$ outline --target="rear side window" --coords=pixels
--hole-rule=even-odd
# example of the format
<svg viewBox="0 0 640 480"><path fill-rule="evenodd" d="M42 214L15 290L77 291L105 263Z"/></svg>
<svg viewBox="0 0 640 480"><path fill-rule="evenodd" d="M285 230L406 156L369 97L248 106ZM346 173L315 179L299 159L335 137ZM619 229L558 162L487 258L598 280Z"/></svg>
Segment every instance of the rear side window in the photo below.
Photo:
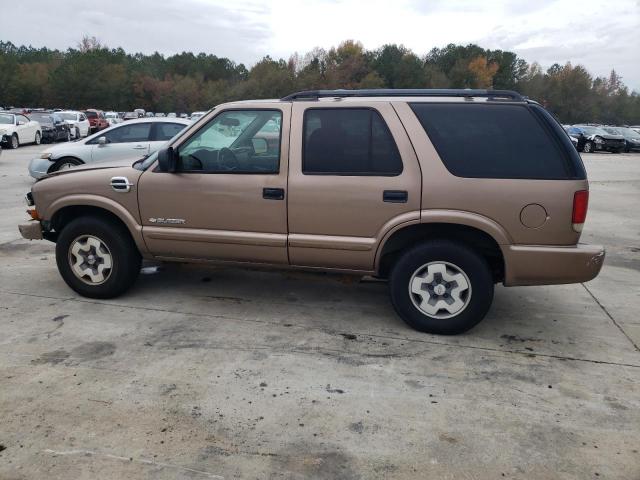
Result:
<svg viewBox="0 0 640 480"><path fill-rule="evenodd" d="M327 175L382 176L392 176L399 175L403 168L401 158L394 140L387 126L379 113L375 110L362 108L319 109L314 108L306 111L304 116L303 159L302 169L304 174Z"/></svg>
<svg viewBox="0 0 640 480"><path fill-rule="evenodd" d="M168 123L161 122L154 124L155 128L152 137L152 141L168 141L185 128L185 125L176 123Z"/></svg>
<svg viewBox="0 0 640 480"><path fill-rule="evenodd" d="M522 105L413 103L411 107L434 145L446 167L453 175L462 177L483 178L552 179L583 178L571 158L566 146L556 134L551 125L545 125L546 119Z"/></svg>

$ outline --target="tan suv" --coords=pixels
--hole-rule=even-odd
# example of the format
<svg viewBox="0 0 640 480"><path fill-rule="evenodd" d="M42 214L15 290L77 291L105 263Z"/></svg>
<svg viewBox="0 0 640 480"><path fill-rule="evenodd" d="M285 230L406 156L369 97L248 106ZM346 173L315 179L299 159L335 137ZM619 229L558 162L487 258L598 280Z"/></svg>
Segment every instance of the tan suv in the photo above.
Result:
<svg viewBox="0 0 640 480"><path fill-rule="evenodd" d="M510 91L458 90L338 90L301 92L278 100L235 102L218 106L182 132L156 154L124 164L99 164L58 172L38 181L27 196L33 221L19 226L24 238L54 240L59 271L69 286L85 297L109 298L121 294L135 282L143 258L170 261L217 261L373 275L389 280L391 299L399 315L411 326L427 333L460 334L482 320L491 304L496 282L509 286L585 282L597 276L604 258L603 247L578 244L587 209L588 185L583 164L563 129L541 106Z"/></svg>

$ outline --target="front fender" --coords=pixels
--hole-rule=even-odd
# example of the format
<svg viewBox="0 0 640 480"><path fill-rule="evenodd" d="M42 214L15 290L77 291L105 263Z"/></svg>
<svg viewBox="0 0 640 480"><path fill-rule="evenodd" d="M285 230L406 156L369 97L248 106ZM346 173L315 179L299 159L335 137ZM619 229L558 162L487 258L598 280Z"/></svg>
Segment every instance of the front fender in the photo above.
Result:
<svg viewBox="0 0 640 480"><path fill-rule="evenodd" d="M56 213L66 207L75 206L79 207L86 206L101 208L110 212L120 219L126 226L141 253L146 253L147 249L142 234L142 227L134 216L120 204L109 198L97 195L85 194L78 194L61 197L55 200L42 212L38 212L42 219L50 221L54 217Z"/></svg>

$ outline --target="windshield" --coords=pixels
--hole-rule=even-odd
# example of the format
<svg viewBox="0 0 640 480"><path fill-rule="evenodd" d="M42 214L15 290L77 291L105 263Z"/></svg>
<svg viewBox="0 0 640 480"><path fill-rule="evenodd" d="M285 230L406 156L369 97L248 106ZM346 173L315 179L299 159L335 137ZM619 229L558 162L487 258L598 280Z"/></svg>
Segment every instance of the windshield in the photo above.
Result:
<svg viewBox="0 0 640 480"><path fill-rule="evenodd" d="M631 128L627 127L617 127L616 129L618 134L624 135L625 137L634 138L640 138L640 133L637 132Z"/></svg>
<svg viewBox="0 0 640 480"><path fill-rule="evenodd" d="M58 113L59 116L64 120L76 121L77 119L77 114L73 113Z"/></svg>
<svg viewBox="0 0 640 480"><path fill-rule="evenodd" d="M12 125L14 122L14 116L9 114L0 114L0 124L5 124Z"/></svg>
<svg viewBox="0 0 640 480"><path fill-rule="evenodd" d="M97 114L95 112L91 112L88 111L86 112L85 113L88 118L97 118Z"/></svg>
<svg viewBox="0 0 640 480"><path fill-rule="evenodd" d="M38 121L40 123L52 124L53 123L53 119L51 115L41 114L32 114L28 117L32 120Z"/></svg>
<svg viewBox="0 0 640 480"><path fill-rule="evenodd" d="M606 131L601 128L588 126L581 126L577 128L579 128L589 135L606 135L607 133Z"/></svg>

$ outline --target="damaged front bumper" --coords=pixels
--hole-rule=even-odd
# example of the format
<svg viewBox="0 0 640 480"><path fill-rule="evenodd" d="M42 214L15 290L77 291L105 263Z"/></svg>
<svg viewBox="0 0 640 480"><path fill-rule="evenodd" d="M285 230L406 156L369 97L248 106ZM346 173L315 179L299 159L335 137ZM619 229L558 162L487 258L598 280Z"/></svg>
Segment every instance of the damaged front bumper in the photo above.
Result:
<svg viewBox="0 0 640 480"><path fill-rule="evenodd" d="M34 220L29 222L21 224L18 226L20 233L23 238L30 240L41 240L44 238L43 234L43 230L40 221Z"/></svg>

